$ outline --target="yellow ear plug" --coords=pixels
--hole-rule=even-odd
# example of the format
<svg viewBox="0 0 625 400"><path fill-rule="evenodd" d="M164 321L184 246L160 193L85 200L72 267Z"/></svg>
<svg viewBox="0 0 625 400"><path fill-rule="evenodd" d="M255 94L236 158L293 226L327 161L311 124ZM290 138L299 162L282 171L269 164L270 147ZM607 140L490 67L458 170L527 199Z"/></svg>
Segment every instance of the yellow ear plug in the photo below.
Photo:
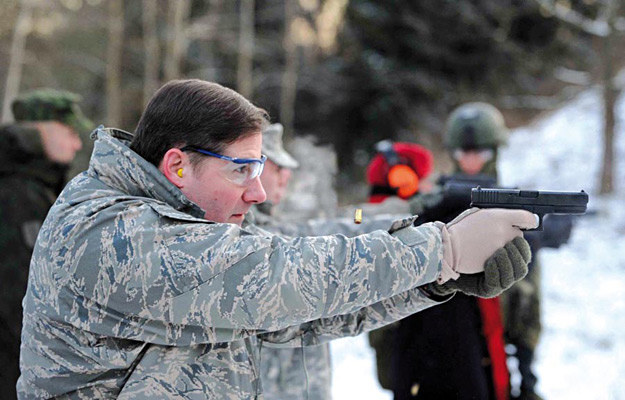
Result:
<svg viewBox="0 0 625 400"><path fill-rule="evenodd" d="M181 168L177 170L177 174L181 179L183 176L183 169Z"/></svg>

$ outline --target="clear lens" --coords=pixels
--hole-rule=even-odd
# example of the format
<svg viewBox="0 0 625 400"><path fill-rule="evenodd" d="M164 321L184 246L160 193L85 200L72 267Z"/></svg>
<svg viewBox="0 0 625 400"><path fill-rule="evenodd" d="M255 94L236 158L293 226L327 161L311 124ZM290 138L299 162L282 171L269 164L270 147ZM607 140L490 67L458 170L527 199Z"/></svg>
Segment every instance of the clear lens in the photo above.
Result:
<svg viewBox="0 0 625 400"><path fill-rule="evenodd" d="M245 186L250 184L255 179L261 175L264 165L265 164L259 162L237 163L224 160L224 166L220 169L224 178L238 185Z"/></svg>
<svg viewBox="0 0 625 400"><path fill-rule="evenodd" d="M266 159L266 155L261 155L261 159L247 158L234 158L216 153L203 149L192 146L186 146L181 149L183 151L194 151L208 156L217 158L225 163L221 170L222 174L224 178L236 184L244 186L248 185L256 178L260 176L263 170Z"/></svg>
<svg viewBox="0 0 625 400"><path fill-rule="evenodd" d="M494 156L494 152L492 149L470 150L464 151L466 150L456 149L453 154L453 158L457 161L472 153L472 154L476 154L485 162L490 161Z"/></svg>

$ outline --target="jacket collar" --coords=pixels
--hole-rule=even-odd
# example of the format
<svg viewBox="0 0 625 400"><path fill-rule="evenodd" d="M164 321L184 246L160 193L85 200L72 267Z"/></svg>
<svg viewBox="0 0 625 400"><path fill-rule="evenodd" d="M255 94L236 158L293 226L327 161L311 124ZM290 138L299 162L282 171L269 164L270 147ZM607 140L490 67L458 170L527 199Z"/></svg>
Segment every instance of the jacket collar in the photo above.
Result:
<svg viewBox="0 0 625 400"><path fill-rule="evenodd" d="M204 212L201 208L191 201L159 171L157 167L145 160L128 147L134 135L122 130L100 126L92 134L92 138L96 139L89 169L106 185L116 188L129 195L152 198L166 203L177 210L187 213L198 218L204 218Z"/></svg>

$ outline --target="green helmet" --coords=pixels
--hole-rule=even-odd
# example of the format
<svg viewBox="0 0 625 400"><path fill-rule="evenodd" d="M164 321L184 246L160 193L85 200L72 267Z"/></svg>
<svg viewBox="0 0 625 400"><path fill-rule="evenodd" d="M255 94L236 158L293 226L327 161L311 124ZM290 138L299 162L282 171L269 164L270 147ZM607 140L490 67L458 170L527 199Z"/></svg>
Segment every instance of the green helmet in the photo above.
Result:
<svg viewBox="0 0 625 400"><path fill-rule="evenodd" d="M56 121L64 123L70 126L78 133L90 132L94 127L94 124L84 116L78 104L82 98L79 95L66 91L45 88L27 92L17 97L12 104L12 109L14 117L16 121Z"/></svg>
<svg viewBox="0 0 625 400"><path fill-rule="evenodd" d="M454 110L449 117L446 123L445 144L449 149L463 149L468 150L473 149L490 148L494 149L507 143L508 131L505 125L503 116L500 111L490 104L479 102L473 102L464 104Z"/></svg>

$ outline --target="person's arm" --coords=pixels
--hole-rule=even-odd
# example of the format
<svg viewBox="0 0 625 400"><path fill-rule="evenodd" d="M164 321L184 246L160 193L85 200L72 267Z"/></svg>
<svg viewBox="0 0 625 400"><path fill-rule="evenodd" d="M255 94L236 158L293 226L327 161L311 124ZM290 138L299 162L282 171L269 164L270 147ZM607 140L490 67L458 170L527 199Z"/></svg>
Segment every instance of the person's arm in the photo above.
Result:
<svg viewBox="0 0 625 400"><path fill-rule="evenodd" d="M166 344L185 344L228 341L250 335L279 330L308 321L350 313L431 281L439 273L442 256L440 229L433 225L410 229L411 233L399 239L381 231L350 239L342 235L286 239L278 236L254 235L234 225L203 223L183 213L167 213L168 207L152 208L140 203L135 208L120 202L87 218L76 219L75 224L59 227L57 232L47 232L48 237L68 239L50 242L51 257L62 255L73 266L67 266L72 275L61 288L62 294L77 309L67 315L94 314L88 328L92 332ZM76 298L87 299L77 303Z"/></svg>
<svg viewBox="0 0 625 400"><path fill-rule="evenodd" d="M319 319L296 326L289 327L282 330L259 335L260 339L272 347L284 347L316 345L335 338L347 336L352 336L381 327L446 300L452 296L428 296L428 292L423 292L419 289L412 289L391 298L362 308L352 313ZM356 224L348 218L316 219L300 222L289 222L273 219L263 224L262 229L272 232L286 234L292 236L318 236L336 233L352 236L376 230L388 231L392 224L400 218L405 218L405 215L384 215L368 217L362 224ZM433 281L438 273L427 279ZM247 229L252 230L256 228L251 226Z"/></svg>
<svg viewBox="0 0 625 400"><path fill-rule="evenodd" d="M262 229L273 233L295 237L302 236L320 236L336 234L342 234L346 236L351 237L379 230L387 230L395 220L409 216L407 215L376 215L374 216L366 216L362 223L358 224L354 223L353 219L345 218L312 219L305 221L290 221L276 220L266 224L262 225Z"/></svg>
<svg viewBox="0 0 625 400"><path fill-rule="evenodd" d="M261 337L268 342L276 344L301 345L317 344L322 340L348 335L353 335L383 326L421 310L440 301L445 301L457 291L476 296L485 297L497 296L527 274L531 253L528 243L520 236L515 237L492 255L485 261L470 261L471 254L480 246L471 240L479 233L487 233L487 229L473 230L472 223L467 224L467 220L477 221L482 220L481 226L491 217L501 217L506 218L513 215L501 210L488 214L473 209L443 227L441 223L437 223L443 230L443 248L451 246L451 251L444 255L443 265L451 266L457 262L448 258L449 253L464 259L462 268L458 265L439 275L436 281L393 297L349 315L344 315L317 321L310 322L283 332L276 332ZM538 223L531 214L519 215L514 225L531 227ZM414 218L396 221L391 229L400 229L393 233L401 237L406 232L400 228L412 222ZM503 230L496 229L494 234L506 237L504 243L514 231L507 233ZM483 266L481 272L465 268L470 264ZM469 242L471 248L465 248ZM524 222L525 217L531 217ZM463 233L458 237L458 231Z"/></svg>
<svg viewBox="0 0 625 400"><path fill-rule="evenodd" d="M414 288L405 292L363 308L353 313L320 319L282 330L259 335L260 339L270 347L294 347L318 345L333 339L349 336L355 336L379 328L450 299L454 295L440 296L434 295L419 288Z"/></svg>

